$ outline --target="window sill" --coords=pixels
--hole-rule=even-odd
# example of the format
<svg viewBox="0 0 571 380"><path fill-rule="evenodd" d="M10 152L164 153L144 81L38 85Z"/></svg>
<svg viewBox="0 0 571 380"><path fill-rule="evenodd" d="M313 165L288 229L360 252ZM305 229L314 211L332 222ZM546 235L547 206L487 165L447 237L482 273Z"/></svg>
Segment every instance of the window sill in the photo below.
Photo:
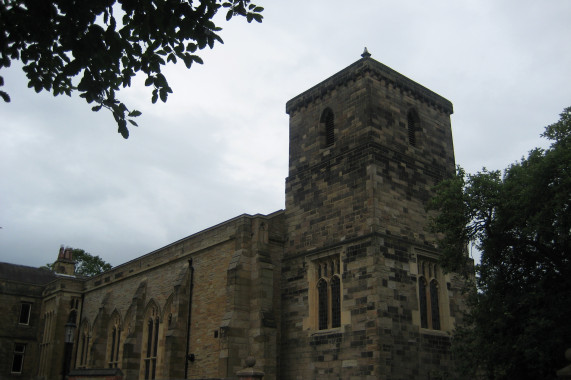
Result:
<svg viewBox="0 0 571 380"><path fill-rule="evenodd" d="M435 335L440 336L444 336L451 337L451 335L448 331L444 330L436 330L425 328L420 328L421 335L422 334Z"/></svg>
<svg viewBox="0 0 571 380"><path fill-rule="evenodd" d="M310 337L329 336L327 335L343 333L344 331L344 327L342 326L340 327L332 328L320 330L310 330Z"/></svg>

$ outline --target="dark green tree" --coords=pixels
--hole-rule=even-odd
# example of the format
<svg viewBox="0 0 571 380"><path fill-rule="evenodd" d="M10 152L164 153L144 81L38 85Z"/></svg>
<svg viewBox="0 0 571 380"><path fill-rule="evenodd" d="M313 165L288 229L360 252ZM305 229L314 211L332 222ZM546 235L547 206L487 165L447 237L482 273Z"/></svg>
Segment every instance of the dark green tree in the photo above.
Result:
<svg viewBox="0 0 571 380"><path fill-rule="evenodd" d="M116 97L117 91L131 85L132 78L141 71L146 77L145 85L152 88L151 95L153 104L159 99L165 103L172 90L161 70L166 63L182 60L188 69L195 63L204 63L195 51L223 42L217 33L222 29L211 21L220 8L226 8L226 19L230 20L234 16L244 16L249 23L253 20L261 22L263 8L246 0L29 0L1 0L0 5L0 69L10 66L13 60L21 61L28 80L28 86L38 92L45 90L51 92L55 96L65 94L69 96L75 91L91 105L93 112L105 108L111 111L118 126L118 131L126 139L129 134L127 123L138 126L132 118L141 115L139 111L131 110ZM11 99L6 92L0 90L0 96L8 103ZM0 87L5 83L0 75Z"/></svg>
<svg viewBox="0 0 571 380"><path fill-rule="evenodd" d="M73 256L72 256L75 263L75 275L90 277L111 269L112 265L106 262L101 258L97 255L93 255L89 253L84 251L83 249L71 248ZM51 270L54 270L54 263L50 264L46 264L46 267Z"/></svg>
<svg viewBox="0 0 571 380"><path fill-rule="evenodd" d="M441 234L440 246L444 255L442 263L446 270L467 273L465 249L468 243L475 243L481 254L481 262L476 267L476 283L469 295L470 311L466 317L468 324L456 331L453 347L461 372L466 379L556 379L555 371L565 366L564 351L571 346L571 238L571 107L564 110L559 121L547 127L542 135L553 142L548 149L534 149L522 160L509 166L504 172L484 170L474 175L467 175L460 167L456 176L440 184L429 208L438 212L433 221L433 229Z"/></svg>

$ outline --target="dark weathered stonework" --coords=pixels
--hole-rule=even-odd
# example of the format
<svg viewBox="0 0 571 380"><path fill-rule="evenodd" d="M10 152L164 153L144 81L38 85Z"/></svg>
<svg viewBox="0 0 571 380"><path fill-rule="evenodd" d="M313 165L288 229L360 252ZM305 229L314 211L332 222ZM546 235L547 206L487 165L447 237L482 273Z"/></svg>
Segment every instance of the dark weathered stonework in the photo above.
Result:
<svg viewBox="0 0 571 380"><path fill-rule="evenodd" d="M459 315L456 305L460 303L460 283L454 281L453 276L442 277L440 303L444 328L439 331L420 328L416 260L419 254L437 257L433 236L428 232L425 205L436 183L455 171L450 122L452 103L370 58L366 57L288 102L286 108L290 116L290 155L289 176L286 181L286 215L288 236L282 269L283 340L281 362L282 378L344 378L425 379L430 374L451 372L449 346L452 329ZM312 284L306 271L314 259L328 252L340 253L343 264L342 285L342 309L346 314L340 327L328 330L317 330L309 298ZM329 147L320 143L320 115L327 107L335 114L335 143ZM419 116L414 147L410 145L407 118L409 111Z"/></svg>
<svg viewBox="0 0 571 380"><path fill-rule="evenodd" d="M22 293L34 302L34 323L29 336L11 336L6 343L29 338L35 361L27 362L26 373L17 378L62 379L66 352L64 340L65 325L76 325L70 364L84 374L104 368L118 368L125 379L233 378L237 375L263 374L264 379L403 379L449 378L451 373L450 338L454 325L460 321L463 304L460 294L461 281L452 275L445 275L438 267L434 236L427 229L428 217L424 208L435 184L455 171L450 122L452 103L364 54L363 58L288 102L285 108L290 117L290 148L285 210L266 215L242 215L87 279L73 276L73 261L66 249L59 252L55 274L40 284L27 285L24 270L8 285L3 279L1 295L11 306L11 315L2 314L3 323L12 323ZM421 304L419 281L426 281ZM2 342L0 354L5 358L10 355ZM9 290L18 288L17 296L10 299ZM256 367L243 370L251 361L254 356Z"/></svg>

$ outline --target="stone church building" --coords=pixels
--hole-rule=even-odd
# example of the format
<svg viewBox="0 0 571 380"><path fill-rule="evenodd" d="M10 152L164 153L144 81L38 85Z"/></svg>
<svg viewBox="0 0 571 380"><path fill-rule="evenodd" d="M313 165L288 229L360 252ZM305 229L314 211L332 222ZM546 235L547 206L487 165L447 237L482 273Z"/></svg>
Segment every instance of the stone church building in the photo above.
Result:
<svg viewBox="0 0 571 380"><path fill-rule="evenodd" d="M241 215L173 243L91 278L75 277L72 251L60 249L54 272L2 263L0 267L0 301L10 310L2 314L0 361L2 379L61 379L70 369L119 368L125 379L205 379L234 377L250 355L256 359L255 368L264 372L266 380L337 379L376 379L399 380L451 378L452 364L450 350L451 335L462 314L461 279L440 270L434 235L427 230L429 217L425 209L434 185L455 171L450 115L454 111L451 102L377 61L365 49L362 58L286 103L289 120L289 171L285 187L286 208L267 215Z"/></svg>

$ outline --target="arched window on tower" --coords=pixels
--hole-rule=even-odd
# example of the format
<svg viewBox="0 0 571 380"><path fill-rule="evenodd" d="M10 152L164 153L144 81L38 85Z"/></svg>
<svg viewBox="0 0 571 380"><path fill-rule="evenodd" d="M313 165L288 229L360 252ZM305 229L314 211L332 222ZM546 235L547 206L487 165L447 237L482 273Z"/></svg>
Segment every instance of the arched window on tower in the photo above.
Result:
<svg viewBox="0 0 571 380"><path fill-rule="evenodd" d="M418 115L416 111L412 109L408 112L407 117L408 140L410 146L416 147L417 145L417 132L419 129L419 119Z"/></svg>
<svg viewBox="0 0 571 380"><path fill-rule="evenodd" d="M419 258L418 265L419 271L418 284L419 306L421 328L436 330L441 330L441 324L439 292L440 292L438 280L437 279L440 274L440 271L434 261L429 259Z"/></svg>
<svg viewBox="0 0 571 380"><path fill-rule="evenodd" d="M335 141L335 124L333 111L329 108L326 108L322 113L320 123L324 132L325 142L323 146L328 147L333 145Z"/></svg>
<svg viewBox="0 0 571 380"><path fill-rule="evenodd" d="M310 280L312 283L310 294L311 304L310 314L315 322L315 328L322 330L342 327L342 270L339 254L320 258L313 261L314 269L311 273Z"/></svg>

